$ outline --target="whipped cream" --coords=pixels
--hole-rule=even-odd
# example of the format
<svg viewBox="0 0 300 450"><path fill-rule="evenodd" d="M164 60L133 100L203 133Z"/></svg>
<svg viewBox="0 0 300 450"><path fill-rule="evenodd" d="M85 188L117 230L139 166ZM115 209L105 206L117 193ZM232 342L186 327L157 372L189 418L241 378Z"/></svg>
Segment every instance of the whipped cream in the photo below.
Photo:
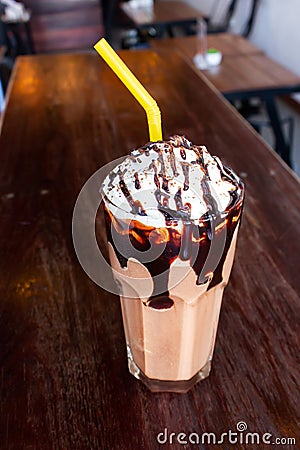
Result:
<svg viewBox="0 0 300 450"><path fill-rule="evenodd" d="M121 164L117 165L105 180L101 188L105 203L115 217L121 219L130 219L132 214L137 215L136 219L146 225L158 227L163 227L168 221L180 219L189 220L197 224L205 214L220 214L230 208L234 201L240 194L240 180L231 170L223 166L218 157L210 155L205 146L195 146L187 138L175 135L168 141L151 142L140 148L132 151Z"/></svg>

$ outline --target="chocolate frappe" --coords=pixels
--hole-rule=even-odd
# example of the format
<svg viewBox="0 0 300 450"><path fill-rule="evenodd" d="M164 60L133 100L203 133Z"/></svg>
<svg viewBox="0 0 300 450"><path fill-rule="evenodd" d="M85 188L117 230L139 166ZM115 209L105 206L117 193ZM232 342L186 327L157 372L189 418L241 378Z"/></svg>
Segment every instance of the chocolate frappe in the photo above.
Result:
<svg viewBox="0 0 300 450"><path fill-rule="evenodd" d="M128 351L128 359L130 372L145 383L153 391L185 392L196 382L208 376L213 352L223 291L228 281L233 261L239 224L242 210L244 189L241 181L231 170L223 166L218 158L210 155L204 146L196 146L183 137L175 136L166 142L155 142L133 151L124 161L111 172L102 186L110 259L116 281L119 285L124 327Z"/></svg>

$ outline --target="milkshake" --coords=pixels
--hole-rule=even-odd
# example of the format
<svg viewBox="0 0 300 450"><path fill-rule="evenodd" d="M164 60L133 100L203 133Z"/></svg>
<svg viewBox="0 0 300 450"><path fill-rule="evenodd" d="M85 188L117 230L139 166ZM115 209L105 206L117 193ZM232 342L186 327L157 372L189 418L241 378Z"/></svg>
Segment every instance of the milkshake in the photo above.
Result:
<svg viewBox="0 0 300 450"><path fill-rule="evenodd" d="M174 136L168 141L152 142L134 151L108 175L102 187L110 261L115 280L119 287L124 328L127 346L128 362L130 372L145 383L151 391L186 392L197 382L209 375L223 292L228 281L233 261L243 202L244 187L239 178L216 157L210 155L205 147L193 145L186 137Z"/></svg>

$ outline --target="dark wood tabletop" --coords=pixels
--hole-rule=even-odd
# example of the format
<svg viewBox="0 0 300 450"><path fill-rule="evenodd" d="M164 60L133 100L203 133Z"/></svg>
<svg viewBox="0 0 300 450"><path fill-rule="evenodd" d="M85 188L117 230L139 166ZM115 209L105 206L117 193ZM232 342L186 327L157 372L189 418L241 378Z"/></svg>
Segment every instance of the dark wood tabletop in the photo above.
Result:
<svg viewBox="0 0 300 450"><path fill-rule="evenodd" d="M0 448L7 450L89 449L118 450L191 449L196 445L178 443L178 433L196 434L214 433L219 440L222 433L236 432L238 422L245 422L248 431L238 433L239 442L231 445L225 436L219 445L208 444L207 435L199 448L270 449L275 439L287 439L278 448L297 448L286 444L288 438L297 438L300 423L299 404L299 324L300 184L295 175L239 116L213 88L176 54L161 55L150 52L123 52L126 62L157 101L162 111L164 138L176 133L185 135L196 144L204 144L242 177L246 184L246 202L232 275L225 292L211 374L186 394L152 393L128 372L120 306L117 297L103 290L90 280L79 265L72 243L71 228L72 213L76 199L84 183L98 168L148 140L146 118L140 106L110 70L96 54L80 54L29 56L18 59L10 87L0 138L1 159L0 174L0 280L0 355L1 359ZM240 443L246 432L258 433L261 445ZM168 443L158 444L157 435L167 429Z"/></svg>
<svg viewBox="0 0 300 450"><path fill-rule="evenodd" d="M233 56L263 53L262 50L257 47L247 39L240 35L229 33L219 33L215 34L207 34L207 48L215 48L222 52L223 56ZM168 51L174 48L179 51L191 62L192 62L195 55L200 49L200 45L199 38L195 35L190 36L179 37L159 39L152 39L150 42L152 48L160 50L164 49Z"/></svg>
<svg viewBox="0 0 300 450"><path fill-rule="evenodd" d="M224 53L222 61L220 65L215 67L210 67L202 71L205 76L218 90L227 95L233 93L239 94L244 91L250 94L256 91L277 90L295 90L300 89L300 77L270 58L254 45L241 36L235 38L231 40L232 45L228 48L226 40L222 35L208 35L208 47L215 47ZM193 59L197 51L196 42L196 36L191 37L187 37L162 40L151 40L150 42L153 49L167 52L177 50L197 72Z"/></svg>
<svg viewBox="0 0 300 450"><path fill-rule="evenodd" d="M300 88L300 77L284 67L264 54L260 53L256 54L241 55L234 57L225 56L224 59L219 67L209 69L205 71L205 76L223 93L227 94L233 92L266 90L271 89L277 90L286 89L296 90Z"/></svg>
<svg viewBox="0 0 300 450"><path fill-rule="evenodd" d="M125 2L120 5L121 8L136 26L167 24L188 21L203 17L203 14L198 10L187 4L182 1L167 0L163 1L158 0L154 2L152 10L151 8L143 6L134 6L129 2Z"/></svg>

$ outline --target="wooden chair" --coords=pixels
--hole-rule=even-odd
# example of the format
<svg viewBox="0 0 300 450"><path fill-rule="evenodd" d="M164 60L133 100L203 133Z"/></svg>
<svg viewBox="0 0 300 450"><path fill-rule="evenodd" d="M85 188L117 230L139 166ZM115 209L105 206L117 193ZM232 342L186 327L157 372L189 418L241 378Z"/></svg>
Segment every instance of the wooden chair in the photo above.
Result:
<svg viewBox="0 0 300 450"><path fill-rule="evenodd" d="M224 18L222 22L218 24L213 24L213 17L210 17L207 22L207 31L209 34L218 33L228 32L230 28L230 24L236 10L239 0L231 0L231 1L227 10ZM248 17L242 33L241 33L244 37L248 37L252 31L256 16L260 0L252 0L249 16Z"/></svg>
<svg viewBox="0 0 300 450"><path fill-rule="evenodd" d="M210 16L206 21L207 23L207 34L223 33L229 31L231 22L240 1L244 0L231 0L227 9L224 17L221 23L214 23L214 18L212 14ZM246 22L241 33L242 36L247 38L250 34L253 28L257 14L258 9L260 0L252 0L249 13L247 17ZM184 30L184 35L193 35L197 33L197 26L192 25L190 26L186 26ZM173 37L175 34L172 29L169 32L169 37Z"/></svg>
<svg viewBox="0 0 300 450"><path fill-rule="evenodd" d="M213 21L214 17L212 15L208 18L207 23L207 33L223 33L228 31L230 26L230 23L232 19L238 0L231 0L231 1L227 10L224 18L222 22L220 23L215 24Z"/></svg>
<svg viewBox="0 0 300 450"><path fill-rule="evenodd" d="M252 0L252 6L250 14L246 24L242 33L242 34L244 37L248 37L250 34L253 28L253 26L255 22L256 17L260 1L261 0Z"/></svg>
<svg viewBox="0 0 300 450"><path fill-rule="evenodd" d="M114 15L115 15L118 2L117 0L101 0L102 11L103 19L104 24L105 36L108 41L110 41L112 34L113 23Z"/></svg>

